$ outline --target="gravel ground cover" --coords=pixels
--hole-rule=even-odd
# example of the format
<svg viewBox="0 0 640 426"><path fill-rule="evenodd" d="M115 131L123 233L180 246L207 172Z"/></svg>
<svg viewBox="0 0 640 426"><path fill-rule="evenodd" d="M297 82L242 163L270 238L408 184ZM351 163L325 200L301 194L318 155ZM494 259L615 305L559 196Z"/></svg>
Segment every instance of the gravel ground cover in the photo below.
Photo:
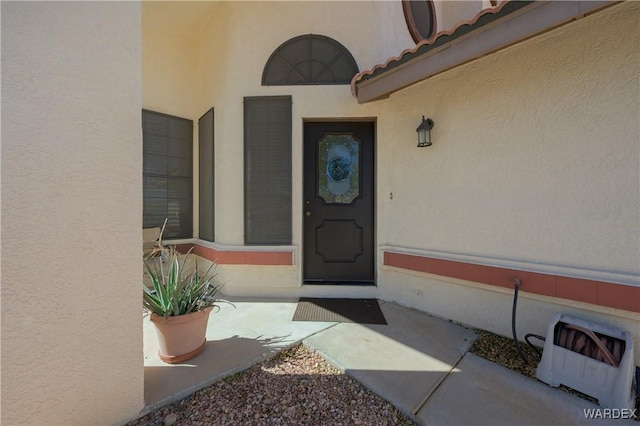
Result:
<svg viewBox="0 0 640 426"><path fill-rule="evenodd" d="M262 362L245 371L229 377L197 392L191 396L168 406L160 408L137 420L129 423L128 426L185 425L375 425L414 425L411 421L390 404L329 364L321 357L300 345L281 353L273 359Z"/></svg>
<svg viewBox="0 0 640 426"><path fill-rule="evenodd" d="M470 351L475 354L486 359L520 373L527 376L535 378L536 369L540 359L539 355L525 342L520 344L521 349L529 361L529 365L525 363L520 356L517 351L513 340L504 336L500 336L484 330L476 329L475 331L479 337L474 343Z"/></svg>
<svg viewBox="0 0 640 426"><path fill-rule="evenodd" d="M197 392L191 396L168 406L160 408L135 421L131 422L127 426L196 425L409 425L414 424L391 404L370 391L326 362L323 358L300 345L286 351L245 371L229 377ZM512 339L477 329L478 337L470 351L475 354L512 370L535 379L535 371L540 359L538 354L525 342L520 345L530 363L525 363L518 354ZM572 389L561 386L562 390L596 403L593 398ZM640 400L636 400L636 406L640 413Z"/></svg>
<svg viewBox="0 0 640 426"><path fill-rule="evenodd" d="M479 336L472 347L470 351L475 354L517 372L535 379L537 366L540 360L540 356L525 342L520 343L521 349L530 363L526 364L517 352L513 339L497 335L484 330L475 329ZM598 404L597 400L585 394L570 388L561 385L560 389L566 392L570 393L594 403ZM636 399L636 409L640 414L640 399ZM635 420L640 422L640 416L636 416ZM532 343L537 343L532 339ZM538 348L541 352L543 348Z"/></svg>

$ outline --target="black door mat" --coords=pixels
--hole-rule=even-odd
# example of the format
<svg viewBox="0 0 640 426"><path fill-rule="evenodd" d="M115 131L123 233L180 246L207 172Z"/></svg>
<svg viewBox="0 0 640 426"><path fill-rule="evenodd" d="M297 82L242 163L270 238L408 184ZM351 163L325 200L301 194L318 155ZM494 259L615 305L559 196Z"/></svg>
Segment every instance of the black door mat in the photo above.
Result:
<svg viewBox="0 0 640 426"><path fill-rule="evenodd" d="M295 312L292 321L343 322L365 324L387 324L386 320L376 299L354 299L332 298L300 298Z"/></svg>

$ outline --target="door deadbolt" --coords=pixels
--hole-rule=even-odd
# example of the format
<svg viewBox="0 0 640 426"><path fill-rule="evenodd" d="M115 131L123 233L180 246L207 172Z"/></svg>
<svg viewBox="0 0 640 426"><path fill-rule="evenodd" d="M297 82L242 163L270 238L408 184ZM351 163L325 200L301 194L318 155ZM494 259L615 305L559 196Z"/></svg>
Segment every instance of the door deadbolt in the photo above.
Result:
<svg viewBox="0 0 640 426"><path fill-rule="evenodd" d="M310 211L306 211L305 214L305 216L309 217L310 215L311 217L311 212Z"/></svg>

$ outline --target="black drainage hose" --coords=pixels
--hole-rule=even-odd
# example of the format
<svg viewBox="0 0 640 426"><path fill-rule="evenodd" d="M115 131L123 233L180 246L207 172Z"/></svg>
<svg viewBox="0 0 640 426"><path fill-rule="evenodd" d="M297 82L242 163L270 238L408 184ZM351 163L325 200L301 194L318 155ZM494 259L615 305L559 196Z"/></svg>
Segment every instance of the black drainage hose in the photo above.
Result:
<svg viewBox="0 0 640 426"><path fill-rule="evenodd" d="M542 358L542 353L535 345L531 343L530 338L535 338L543 342L547 339L543 336L538 335L530 333L525 335L525 340L533 350L537 353L540 358Z"/></svg>
<svg viewBox="0 0 640 426"><path fill-rule="evenodd" d="M517 303L519 288L521 284L519 278L515 278L514 285L515 289L513 302L512 313L512 328L513 338L517 352L526 364L529 364L529 362L525 355L522 351L519 344L516 333L516 317Z"/></svg>

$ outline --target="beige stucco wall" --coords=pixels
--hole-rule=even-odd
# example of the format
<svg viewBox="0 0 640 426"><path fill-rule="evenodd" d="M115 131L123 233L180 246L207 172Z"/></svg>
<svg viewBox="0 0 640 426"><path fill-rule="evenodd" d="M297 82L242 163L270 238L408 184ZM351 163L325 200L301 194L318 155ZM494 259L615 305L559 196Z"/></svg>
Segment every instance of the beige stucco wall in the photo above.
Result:
<svg viewBox="0 0 640 426"><path fill-rule="evenodd" d="M587 269L637 275L640 269L639 186L639 58L638 3L629 2L428 80L395 94L386 102L379 118L378 171L380 216L386 219L379 231L379 243ZM427 149L415 149L415 126L423 114L434 119L433 146Z"/></svg>
<svg viewBox="0 0 640 426"><path fill-rule="evenodd" d="M261 2L229 2L218 5L205 24L184 46L194 46L197 58L190 83L196 106L175 108L174 114L197 120L209 107L215 107L216 145L216 238L221 248L243 246L243 96L293 95L293 234L294 266L220 266L228 294L290 296L305 294L374 297L392 300L468 324L508 334L512 293L501 289L406 272L382 266L382 251L387 249L452 258L463 255L466 261L634 285L639 284L639 186L638 5L631 3L620 5L422 82L381 101L358 106L346 86L300 87L260 87L262 70L271 52L290 37L311 33L330 36L347 46L363 71L413 45L399 4L392 2ZM368 117L377 118L377 197L378 289L301 286L302 196L302 126L304 118ZM634 333L638 349L638 314L556 299L533 296L523 291L519 321L523 331L542 333L553 312L562 310L623 327ZM439 31L476 14L487 1L436 3ZM173 92L162 93L171 78L149 79L146 69L157 62L147 61L144 74L144 105L169 105ZM435 119L434 147L417 149L415 130L423 114ZM162 44L145 43L145 48L162 49ZM159 58L158 53L145 54L144 58Z"/></svg>
<svg viewBox="0 0 640 426"><path fill-rule="evenodd" d="M378 124L378 242L389 249L450 258L465 254L465 261L640 286L640 52L639 3L627 2L462 67L444 73L391 96L383 105ZM508 334L512 293L486 286L473 288L459 283L383 267L378 278L382 297L395 300L469 324ZM640 358L640 315L550 298L535 298L523 292L524 301L519 316L522 331L543 332L554 311L580 311L583 316L624 327L635 335L636 363ZM435 121L432 148L416 149L415 127L423 113Z"/></svg>
<svg viewBox="0 0 640 426"><path fill-rule="evenodd" d="M140 5L133 2L2 2L2 156L1 161L2 219L2 424L117 424L136 416L143 406L143 362L140 294L141 198L141 132Z"/></svg>
<svg viewBox="0 0 640 426"><path fill-rule="evenodd" d="M279 287L276 293L297 294L301 281L300 248L302 233L302 143L303 119L311 118L364 117L377 117L377 105L361 106L354 101L348 85L332 86L307 86L261 87L261 79L264 66L273 51L290 38L305 34L321 34L334 38L350 50L361 70L383 61L412 44L399 2L224 2L213 5L204 26L200 20L198 29L185 38L184 31L177 37L174 31L149 23L143 34L143 107L193 119L196 124L198 118L213 106L215 111L216 236L216 242L228 246L242 246L244 242L243 167L243 101L244 96L291 95L293 99L293 204L293 225L294 267L248 267L220 266L221 276L227 277L225 291L231 294L263 293L274 294L272 287ZM191 49L195 46L196 68L186 71L188 78L172 78L188 60L183 60L182 46ZM143 19L152 22L159 21L157 5L144 4ZM195 93L190 106L173 101L183 93ZM198 235L197 198L194 202L194 237ZM194 179L197 175L197 153L194 162ZM162 38L170 38L172 42L164 43ZM390 30L392 24L398 31ZM167 88L175 81L175 87Z"/></svg>
<svg viewBox="0 0 640 426"><path fill-rule="evenodd" d="M142 31L143 107L147 109L194 120L198 118L198 113L196 100L199 95L199 85L195 78L195 74L198 52L198 45L197 34L170 31L166 25L161 25L171 20L181 8L172 7L172 1L166 4L151 2L143 2L141 8L144 17L150 15L156 19L148 18L143 20ZM199 5L191 5L196 9Z"/></svg>
<svg viewBox="0 0 640 426"><path fill-rule="evenodd" d="M456 321L473 328L488 330L510 338L512 334L511 326L514 291L509 289L477 284L460 280L387 267L383 267L379 272L378 279L381 284L377 297L383 300L392 301L421 310L440 317ZM518 298L516 319L517 335L520 340L524 339L525 334L530 333L546 336L548 325L556 313L563 313L582 319L629 331L633 337L635 366L640 364L640 321L637 313L537 295L521 291Z"/></svg>
<svg viewBox="0 0 640 426"><path fill-rule="evenodd" d="M261 87L262 71L270 55L279 45L293 37L304 34L322 34L338 40L350 51L361 68L383 61L409 44L411 40L407 29L391 33L385 30L390 24L404 25L401 5L389 2L360 3L356 2L235 2L228 4L224 16L226 30L223 43L219 43L220 27L213 24L203 38L200 74L205 77L205 88L202 93L200 110L204 112L212 105L216 107L216 174L224 184L216 186L216 205L225 207L216 211L216 241L225 244L243 244L243 198L237 194L243 194L243 169L237 165L243 164L243 97L248 96L277 95L292 95L293 101L293 240L296 245L301 241L302 143L302 122L303 118L328 117L366 117L375 115L375 107L355 105L351 96L349 86L307 86ZM220 66L220 58L224 58L222 78L215 83L206 78L208 71Z"/></svg>
<svg viewBox="0 0 640 426"><path fill-rule="evenodd" d="M462 20L467 20L471 19L484 8L488 8L491 7L491 3L486 0L446 0L442 1L434 1L434 9L436 13L436 32L451 30L456 24Z"/></svg>

